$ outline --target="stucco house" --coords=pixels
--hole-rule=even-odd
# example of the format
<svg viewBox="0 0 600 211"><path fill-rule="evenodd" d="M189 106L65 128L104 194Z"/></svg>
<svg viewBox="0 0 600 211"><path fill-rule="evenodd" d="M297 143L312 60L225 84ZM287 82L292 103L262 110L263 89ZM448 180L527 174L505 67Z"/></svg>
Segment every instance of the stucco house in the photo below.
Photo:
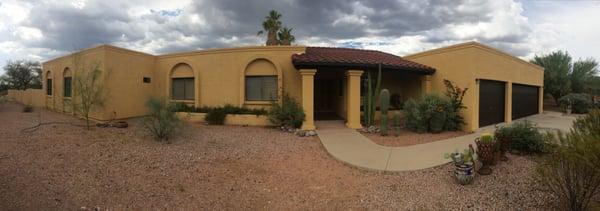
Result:
<svg viewBox="0 0 600 211"><path fill-rule="evenodd" d="M294 46L266 46L203 50L161 55L153 55L107 45L101 45L48 61L43 63L43 93L30 95L38 102L49 109L66 112L72 112L69 104L72 93L72 78L77 72L73 66L76 59L83 65L97 64L106 72L104 81L109 93L103 108L93 112L91 117L98 120L119 119L146 115L148 111L145 107L146 100L152 97L198 106L221 106L227 104L250 107L268 107L273 100L280 100L284 92L299 101L307 114L302 129L315 130L314 121L334 117L344 119L348 128L361 128L361 79L365 71L375 71L381 64L383 71L382 87L387 89L402 101L429 93L444 93L443 79L448 79L463 87L469 88L464 100L466 108L463 112L466 122L463 130L472 131L482 126L503 122L509 122L514 119L542 112L543 68L477 42L469 42L401 57L377 51L353 49Z"/></svg>

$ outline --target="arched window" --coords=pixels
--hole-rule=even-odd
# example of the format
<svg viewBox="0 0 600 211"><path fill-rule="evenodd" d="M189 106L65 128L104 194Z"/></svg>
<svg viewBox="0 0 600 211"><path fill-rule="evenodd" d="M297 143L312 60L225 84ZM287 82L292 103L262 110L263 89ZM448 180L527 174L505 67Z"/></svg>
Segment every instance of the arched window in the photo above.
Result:
<svg viewBox="0 0 600 211"><path fill-rule="evenodd" d="M182 63L177 65L172 69L171 74L171 100L195 100L195 87L194 83L195 79L193 71L191 67L188 64Z"/></svg>
<svg viewBox="0 0 600 211"><path fill-rule="evenodd" d="M274 101L278 99L278 81L277 70L273 64L269 61L265 59L257 59L252 62L246 67L245 74L245 101Z"/></svg>
<svg viewBox="0 0 600 211"><path fill-rule="evenodd" d="M47 71L46 74L46 91L48 96L52 96L52 90L53 92L52 87L53 87L52 80L52 76L50 71Z"/></svg>
<svg viewBox="0 0 600 211"><path fill-rule="evenodd" d="M72 97L72 75L70 70L68 69L70 68L65 68L65 70L63 72L63 97Z"/></svg>

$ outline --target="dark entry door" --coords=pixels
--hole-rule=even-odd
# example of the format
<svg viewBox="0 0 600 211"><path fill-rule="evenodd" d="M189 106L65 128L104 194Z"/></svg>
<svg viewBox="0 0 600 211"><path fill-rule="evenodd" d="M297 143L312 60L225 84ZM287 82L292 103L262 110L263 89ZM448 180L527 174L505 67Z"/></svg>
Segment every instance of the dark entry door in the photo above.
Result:
<svg viewBox="0 0 600 211"><path fill-rule="evenodd" d="M333 86L335 81L331 79L319 79L314 81L314 106L315 112L334 112L334 107L333 103L334 91Z"/></svg>
<svg viewBox="0 0 600 211"><path fill-rule="evenodd" d="M505 110L505 83L503 82L487 80L480 80L479 85L479 126L481 127L498 123L504 122Z"/></svg>
<svg viewBox="0 0 600 211"><path fill-rule="evenodd" d="M526 85L520 84L512 84L512 119L517 119L536 114L538 114L539 110L539 87L535 86Z"/></svg>

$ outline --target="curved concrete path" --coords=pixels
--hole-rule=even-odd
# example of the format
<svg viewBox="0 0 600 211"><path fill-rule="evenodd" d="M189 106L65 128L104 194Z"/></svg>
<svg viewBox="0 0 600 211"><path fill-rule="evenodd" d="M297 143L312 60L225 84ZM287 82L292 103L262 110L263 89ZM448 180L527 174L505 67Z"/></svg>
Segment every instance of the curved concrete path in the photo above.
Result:
<svg viewBox="0 0 600 211"><path fill-rule="evenodd" d="M444 158L444 154L456 151L461 151L467 148L469 144L474 144L474 139L480 135L482 131L489 132L494 132L494 126L485 127L472 134L424 144L402 147L392 147L382 146L375 143L355 130L346 128L342 121L317 121L316 123L318 136L328 153L337 159L345 163L364 169L384 171L407 171L424 169L444 164L451 161ZM565 117L558 114L549 115L545 114L528 117L527 120L532 121L542 127L564 130L568 130L572 124L573 117Z"/></svg>

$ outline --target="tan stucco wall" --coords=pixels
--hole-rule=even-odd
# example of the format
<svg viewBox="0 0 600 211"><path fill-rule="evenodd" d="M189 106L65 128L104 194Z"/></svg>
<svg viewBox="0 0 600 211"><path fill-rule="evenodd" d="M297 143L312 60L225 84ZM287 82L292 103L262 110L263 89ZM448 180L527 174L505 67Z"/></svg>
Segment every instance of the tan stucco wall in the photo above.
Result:
<svg viewBox="0 0 600 211"><path fill-rule="evenodd" d="M68 55L43 63L44 74L53 79L53 96L44 96L46 107L60 112L73 113L68 104L71 99L63 97L63 71L68 67L70 74L77 74L78 68L73 64L76 57L86 68L93 64L98 63L106 76L105 84L107 97L103 108L93 112L91 117L100 120L109 120L113 118L126 118L140 116L147 114L145 103L150 97L168 100L170 96L171 77L187 77L192 76L196 78L195 85L196 100L188 103L198 106L221 106L227 104L240 106L268 108L271 102L245 102L244 75L277 75L279 79L279 94L286 92L301 102L301 76L293 66L291 60L291 55L297 53L304 52L304 47L281 46L207 50L192 52L155 56L107 45L102 45L78 52L78 56ZM151 78L151 83L143 83L143 77ZM44 94L46 89L46 77L44 77ZM77 90L73 90L74 97ZM175 67L179 64L186 64Z"/></svg>
<svg viewBox="0 0 600 211"><path fill-rule="evenodd" d="M45 107L46 107L52 110L73 114L71 98L65 97L63 96L65 71L68 67L69 71L67 74L75 78L79 68L80 69L90 70L93 65L98 64L101 70L105 70L105 60L106 62L105 52L106 46L102 45L97 47L82 50L74 54L71 54L42 63L43 75L43 91L45 98ZM109 115L102 109L98 109L90 112L90 117L94 119L103 120L108 119ZM49 78L52 78L52 95L46 95L47 84L45 80ZM75 96L75 89L73 89L72 96ZM73 82L73 87L75 86Z"/></svg>
<svg viewBox="0 0 600 211"><path fill-rule="evenodd" d="M188 64L192 69L197 81L195 90L197 94L199 106L220 106L228 104L251 107L268 107L270 102L245 102L244 78L246 74L251 75L269 75L278 74L279 80L280 94L286 92L300 102L301 94L301 78L299 72L293 66L291 59L292 54L304 52L305 47L275 46L269 47L252 47L229 49L218 49L158 56L156 64L156 77L154 94L165 99L170 98L170 76L172 68L176 65L182 63Z"/></svg>
<svg viewBox="0 0 600 211"><path fill-rule="evenodd" d="M436 68L435 74L431 76L431 92L443 95L445 88L443 80L448 79L454 82L459 86L463 88L469 88L465 96L463 103L467 108L463 113L466 123L464 130L471 131L475 130L479 128L479 92L477 79L485 79L538 86L543 87L543 68L532 64L497 50L481 44L473 42L461 44L424 52L404 57L406 59L430 66ZM505 105L505 109L510 109L511 105ZM511 112L504 111L509 117Z"/></svg>
<svg viewBox="0 0 600 211"><path fill-rule="evenodd" d="M21 103L25 105L30 105L36 107L44 107L45 105L45 94L44 90L40 89L28 89L26 90L8 90L8 98L17 102Z"/></svg>
<svg viewBox="0 0 600 211"><path fill-rule="evenodd" d="M116 112L116 118L126 118L146 115L148 111L144 103L154 95L154 83L161 80L154 75L156 58L150 55L130 51L113 47L107 47L105 53L105 69L108 73L107 88L107 96L104 109L112 119L113 112ZM143 83L143 77L149 77L152 83Z"/></svg>
<svg viewBox="0 0 600 211"><path fill-rule="evenodd" d="M399 72L390 73L384 72L382 77L381 88L386 89L390 92L390 96L394 94L400 95L402 103L411 98L418 98L421 94L421 75L411 73Z"/></svg>

